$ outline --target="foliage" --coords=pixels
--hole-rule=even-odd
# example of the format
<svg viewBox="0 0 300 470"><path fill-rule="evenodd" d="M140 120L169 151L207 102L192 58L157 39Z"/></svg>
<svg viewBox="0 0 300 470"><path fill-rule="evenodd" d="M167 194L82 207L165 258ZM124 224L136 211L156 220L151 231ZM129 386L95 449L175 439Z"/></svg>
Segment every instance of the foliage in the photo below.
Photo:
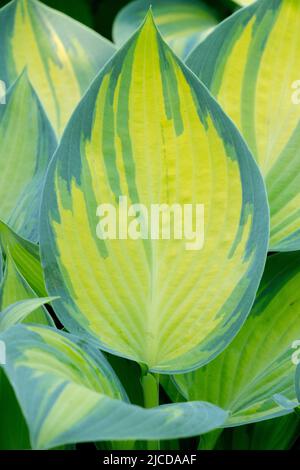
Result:
<svg viewBox="0 0 300 470"><path fill-rule="evenodd" d="M89 442L99 449L180 449L182 437L189 449L288 449L296 446L299 433L300 372L299 259L300 237L299 185L300 105L295 101L299 82L300 6L297 0L224 1L174 0L115 2L111 42L99 26L105 18L105 2L49 0L46 5L35 0L14 0L0 8L0 139L0 388L1 406L0 449L50 449ZM167 216L175 215L172 227L177 235L176 210L201 204L203 227L193 226L193 237L184 230L183 236L166 237ZM99 223L103 203L121 222L125 206L131 238L121 230L111 238L111 223ZM148 217L154 205L162 205L162 227L149 235ZM57 10L70 14L87 27Z"/></svg>

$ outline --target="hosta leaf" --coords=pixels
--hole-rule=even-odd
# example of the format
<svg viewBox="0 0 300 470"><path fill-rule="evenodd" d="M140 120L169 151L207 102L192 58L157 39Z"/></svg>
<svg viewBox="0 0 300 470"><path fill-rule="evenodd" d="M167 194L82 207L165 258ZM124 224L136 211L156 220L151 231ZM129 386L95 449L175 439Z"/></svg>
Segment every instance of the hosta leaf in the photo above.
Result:
<svg viewBox="0 0 300 470"><path fill-rule="evenodd" d="M0 337L7 344L7 363L4 369L15 390L30 429L33 448L48 448L67 443L102 440L111 440L142 439L187 436L208 431L221 425L227 417L227 413L212 405L203 403L177 404L147 410L122 401L123 392L115 375L103 356L96 350L74 337L46 327L26 326L19 325L8 330Z"/></svg>
<svg viewBox="0 0 300 470"><path fill-rule="evenodd" d="M114 52L114 47L110 42L68 17L49 8L36 0L14 0L0 10L0 42L1 46L0 63L1 79L8 84L12 83L26 66L30 80L39 96L57 133L61 133L79 99L86 90L97 71L101 68Z"/></svg>
<svg viewBox="0 0 300 470"><path fill-rule="evenodd" d="M16 324L28 321L29 316L40 309L45 304L50 302L55 298L35 298L17 302L9 306L3 310L0 314L0 332L7 330ZM48 325L53 325L53 323L49 317L42 317L40 315L36 317L36 323Z"/></svg>
<svg viewBox="0 0 300 470"><path fill-rule="evenodd" d="M8 255L6 259L6 264L4 277L0 289L0 312L12 304L23 300L36 298L37 296L20 273L10 255ZM47 310L41 307L28 316L28 322L35 323L46 324L44 325L55 326ZM1 326L2 316L0 316L0 330ZM21 314L21 318L23 318L23 314Z"/></svg>
<svg viewBox="0 0 300 470"><path fill-rule="evenodd" d="M268 211L262 179L240 135L202 85L163 42L149 14L143 26L98 76L73 116L50 168L43 197L41 216L41 247L47 285L50 295L62 298L53 305L61 320L69 331L92 336L103 349L147 365L151 370L163 372L188 370L208 361L224 348L239 329L251 306L264 263L268 234ZM188 250L184 239L162 239L162 232L158 233L158 239L132 239L100 240L95 232L98 224L97 207L104 203L118 209L119 196L127 197L128 205L142 203L150 215L152 204L205 204L204 245L202 250Z"/></svg>
<svg viewBox="0 0 300 470"><path fill-rule="evenodd" d="M1 141L0 154L0 218L9 223L11 227L21 235L36 242L38 238L38 221L42 187L47 167L56 147L56 140L51 126L42 108L38 98L29 82L27 73L23 73L8 92L5 105L0 106L0 137Z"/></svg>
<svg viewBox="0 0 300 470"><path fill-rule="evenodd" d="M292 414L286 416L250 425L233 428L224 430L217 444L214 448L216 450L289 450L298 438L300 429L300 418L296 414Z"/></svg>
<svg viewBox="0 0 300 470"><path fill-rule="evenodd" d="M185 397L190 400L206 400L231 411L231 416L225 425L234 426L264 420L290 413L295 407L282 407L289 400L296 404L294 381L295 366L292 360L294 342L299 339L300 323L300 295L299 291L300 273L300 254L294 253L287 253L273 256L268 260L265 273L253 309L244 326L232 343L218 358L203 368L188 374L176 376L174 379Z"/></svg>
<svg viewBox="0 0 300 470"><path fill-rule="evenodd" d="M295 0L259 0L249 7L241 10L223 23L200 45L196 47L187 60L187 64L208 87L237 125L246 139L264 175L268 192L271 214L271 228L270 249L274 251L288 251L300 249L300 160L299 156L300 134L300 105L294 104L293 95L296 91L293 87L299 78L300 60L299 48L300 44L300 2Z"/></svg>
<svg viewBox="0 0 300 470"><path fill-rule="evenodd" d="M18 270L23 277L36 294L40 297L47 297L47 293L44 281L43 272L40 259L39 247L29 241L24 239L16 234L11 228L0 220L0 245L2 246L3 252L7 254L9 253L13 260Z"/></svg>
<svg viewBox="0 0 300 470"><path fill-rule="evenodd" d="M202 38L203 39L217 24L217 19L214 11L209 8L205 3L198 0L138 0L130 3L122 9L116 18L113 29L113 37L116 44L120 45L129 39L129 38L141 24L150 6L152 6L155 19L157 25L164 38L177 55L184 58Z"/></svg>

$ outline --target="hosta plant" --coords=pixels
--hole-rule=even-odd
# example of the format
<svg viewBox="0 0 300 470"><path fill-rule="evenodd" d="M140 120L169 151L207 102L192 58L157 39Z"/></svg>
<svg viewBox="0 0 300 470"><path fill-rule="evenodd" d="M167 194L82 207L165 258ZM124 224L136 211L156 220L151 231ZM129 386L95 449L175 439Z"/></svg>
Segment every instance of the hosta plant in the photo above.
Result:
<svg viewBox="0 0 300 470"><path fill-rule="evenodd" d="M34 0L13 0L0 11L0 79L8 85L4 104L0 106L0 185L0 355L1 449L67 449L87 442L99 449L180 449L184 437L191 449L290 448L298 438L299 375L297 349L300 343L299 292L299 248L298 170L299 108L288 98L297 70L296 47L300 40L300 7L295 0L259 0L217 25L222 15L203 1L163 0L151 3L140 0L130 3L117 15L112 33L116 46L88 28ZM175 216L195 206L203 216L187 229ZM158 208L162 224L153 224L153 207ZM169 220L174 236L165 236Z"/></svg>

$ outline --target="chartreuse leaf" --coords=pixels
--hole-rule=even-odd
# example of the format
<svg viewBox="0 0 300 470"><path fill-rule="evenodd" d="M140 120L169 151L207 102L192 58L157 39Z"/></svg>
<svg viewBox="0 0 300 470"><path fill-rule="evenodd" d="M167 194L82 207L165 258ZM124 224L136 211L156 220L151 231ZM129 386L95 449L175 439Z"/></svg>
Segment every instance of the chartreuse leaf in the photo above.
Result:
<svg viewBox="0 0 300 470"><path fill-rule="evenodd" d="M0 289L0 311L2 311L14 303L28 299L33 299L38 301L37 296L20 273L9 253L6 259L5 274ZM19 314L17 313L8 313L4 320L3 314L0 315L0 331L2 328L2 324L11 324L15 317L19 321L23 320L25 315L27 321L31 323L37 323L54 326L54 323L46 309L40 307L34 311L31 315L28 315L27 311L23 313L21 309Z"/></svg>
<svg viewBox="0 0 300 470"><path fill-rule="evenodd" d="M163 42L149 14L143 26L99 74L72 118L50 166L43 196L41 216L41 240L42 258L49 295L62 298L53 304L58 316L69 331L94 338L102 349L144 364L152 371L164 372L189 370L207 362L224 349L241 326L251 306L264 265L268 234L268 211L262 179L252 158L236 129L204 87ZM154 204L164 204L177 206L203 204L205 209L205 221L198 217L197 236L204 229L204 244L201 251L202 242L190 249L184 236L164 239L160 226L149 221ZM103 233L97 230L99 204L108 204L119 212L124 200L130 205L142 204L144 219L159 233L152 238L150 231L144 230L143 237L123 235L104 240ZM179 222L170 214L171 226Z"/></svg>
<svg viewBox="0 0 300 470"><path fill-rule="evenodd" d="M205 3L199 0L138 0L130 3L123 8L117 16L113 28L113 37L116 44L120 45L129 39L129 38L141 24L150 6L152 6L155 20L157 25L165 40L178 56L185 57L201 39L202 39L214 28L218 21L214 11L208 7Z"/></svg>
<svg viewBox="0 0 300 470"><path fill-rule="evenodd" d="M219 357L208 365L192 373L175 376L174 380L187 400L206 400L231 411L231 415L225 426L233 426L261 421L293 412L296 403L294 382L295 368L293 357L294 351L293 346L299 338L300 324L300 295L299 291L300 273L300 253L287 253L273 256L268 260L265 273L253 309L244 326L232 343Z"/></svg>
<svg viewBox="0 0 300 470"><path fill-rule="evenodd" d="M296 0L259 0L249 7L241 10L219 26L202 44L196 47L187 60L188 65L209 88L241 131L258 163L265 178L270 203L271 221L270 250L277 251L300 250L300 159L298 150L300 142L300 106L297 102L297 80L299 80L300 56L299 52L300 42L300 2Z"/></svg>
<svg viewBox="0 0 300 470"><path fill-rule="evenodd" d="M47 297L47 293L44 280L39 251L39 247L29 241L24 239L16 234L11 228L0 220L0 245L2 246L3 252L7 255L9 254L13 260L19 272L36 294L40 297Z"/></svg>
<svg viewBox="0 0 300 470"><path fill-rule="evenodd" d="M14 0L0 10L0 42L1 46L0 63L1 77L7 84L11 84L23 70L26 66L31 83L38 94L57 133L61 133L73 110L90 83L96 73L114 53L114 46L108 41L96 33L61 13L55 11L35 0Z"/></svg>
<svg viewBox="0 0 300 470"><path fill-rule="evenodd" d="M7 345L7 364L3 367L13 386L30 430L32 446L38 449L45 449L68 443L103 440L128 440L188 436L204 433L223 424L227 416L225 411L206 403L173 404L147 410L124 401L124 393L114 373L101 353L77 338L46 327L18 325L9 329L0 337Z"/></svg>
<svg viewBox="0 0 300 470"><path fill-rule="evenodd" d="M37 298L20 301L13 304L9 306L0 313L0 332L4 331L8 329L14 325L27 321L32 322L33 320L29 320L29 316L40 309L44 305L55 298ZM36 323L54 326L52 320L51 322L50 316L46 317L47 316L36 315L35 321Z"/></svg>
<svg viewBox="0 0 300 470"><path fill-rule="evenodd" d="M0 154L0 218L9 224L19 234L33 241L38 241L38 221L42 187L47 167L56 147L56 139L54 133L37 96L29 82L27 73L23 73L7 93L6 104L0 107L0 137L1 141Z"/></svg>

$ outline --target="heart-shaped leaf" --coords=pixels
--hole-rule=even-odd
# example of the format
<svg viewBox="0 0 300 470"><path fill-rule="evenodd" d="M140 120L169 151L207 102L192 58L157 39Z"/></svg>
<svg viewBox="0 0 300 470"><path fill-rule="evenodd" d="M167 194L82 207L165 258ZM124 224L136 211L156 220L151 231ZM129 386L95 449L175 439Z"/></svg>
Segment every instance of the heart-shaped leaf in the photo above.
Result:
<svg viewBox="0 0 300 470"><path fill-rule="evenodd" d="M287 253L273 256L268 260L265 273L252 311L241 331L225 351L215 360L208 365L192 373L175 376L174 380L187 400L206 400L231 411L231 415L225 426L234 426L263 420L291 413L297 405L294 383L295 367L295 344L300 343L300 294L299 290L300 274L300 253Z"/></svg>
<svg viewBox="0 0 300 470"><path fill-rule="evenodd" d="M26 66L30 80L38 94L57 133L60 135L74 108L87 88L97 72L114 53L115 49L111 43L96 33L61 13L54 10L35 0L14 0L0 10L0 64L1 78L8 86L13 83Z"/></svg>
<svg viewBox="0 0 300 470"><path fill-rule="evenodd" d="M210 32L218 22L214 11L208 7L205 3L198 0L136 0L125 6L117 16L113 28L113 37L116 44L121 45L132 35L141 24L150 6L152 7L155 20L158 27L164 38L177 55L183 58L192 50L194 46Z"/></svg>
<svg viewBox="0 0 300 470"><path fill-rule="evenodd" d="M254 161L236 129L204 87L163 42L149 14L143 26L99 74L72 118L49 170L44 192L41 216L41 244L43 264L49 295L62 298L53 304L58 316L69 331L93 337L101 348L144 364L153 371L164 372L189 370L207 362L224 349L241 326L251 307L263 268L268 238L268 210L263 182ZM99 215L104 207L117 212L115 221L119 232L103 236L103 220ZM129 231L122 220L127 200L129 213L142 211L142 224L149 230L135 230L138 216L129 218ZM192 208L195 231L192 237L179 232L183 224L189 228L183 212L187 207ZM154 212L159 206L169 211L169 219L156 223ZM196 210L204 207L204 218Z"/></svg>
<svg viewBox="0 0 300 470"><path fill-rule="evenodd" d="M190 436L207 432L223 424L227 416L225 411L206 403L195 403L168 405L147 410L123 401L124 393L114 373L104 358L99 352L78 339L53 329L44 327L19 325L9 329L0 337L7 345L7 364L3 367L14 388L30 430L32 447L42 449L49 448L68 443L103 440L167 439L175 437Z"/></svg>
<svg viewBox="0 0 300 470"><path fill-rule="evenodd" d="M56 147L56 139L51 126L43 110L39 100L28 80L27 73L23 73L7 93L6 104L0 107L0 137L1 141L0 154L0 218L6 222L21 235L36 242L38 238L38 221L42 187L44 182L44 178L47 167Z"/></svg>
<svg viewBox="0 0 300 470"><path fill-rule="evenodd" d="M299 98L300 42L300 2L293 0L261 0L246 8L242 9L215 29L212 34L196 47L187 60L187 64L208 87L241 131L258 163L265 178L270 203L271 221L270 251L290 251L300 249L300 102Z"/></svg>

